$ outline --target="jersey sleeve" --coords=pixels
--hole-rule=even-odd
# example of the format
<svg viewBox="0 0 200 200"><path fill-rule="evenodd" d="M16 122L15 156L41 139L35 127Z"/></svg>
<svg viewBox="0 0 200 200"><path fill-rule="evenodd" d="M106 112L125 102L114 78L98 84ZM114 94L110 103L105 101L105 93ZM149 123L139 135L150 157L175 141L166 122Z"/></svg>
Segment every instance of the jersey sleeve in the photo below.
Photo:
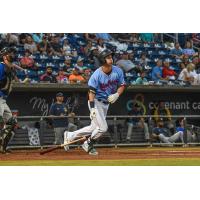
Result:
<svg viewBox="0 0 200 200"><path fill-rule="evenodd" d="M124 77L123 71L120 69L119 70L119 86L125 86L126 84Z"/></svg>
<svg viewBox="0 0 200 200"><path fill-rule="evenodd" d="M98 87L98 78L97 80L98 76L97 78L97 73L93 73L88 82L88 86L91 88L94 88L96 90Z"/></svg>

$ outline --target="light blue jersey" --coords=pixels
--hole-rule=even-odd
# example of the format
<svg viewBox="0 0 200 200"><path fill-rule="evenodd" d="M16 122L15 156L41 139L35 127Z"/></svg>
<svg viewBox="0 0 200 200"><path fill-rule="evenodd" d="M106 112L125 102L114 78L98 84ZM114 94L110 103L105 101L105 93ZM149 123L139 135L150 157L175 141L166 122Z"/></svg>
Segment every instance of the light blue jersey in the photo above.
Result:
<svg viewBox="0 0 200 200"><path fill-rule="evenodd" d="M106 101L107 101L109 95L113 94L117 92L118 87L125 85L124 75L122 70L118 67L114 66L112 66L112 71L109 75L103 72L101 67L99 68L93 73L88 82L89 87L91 87L95 89L96 93L96 99L100 99Z"/></svg>

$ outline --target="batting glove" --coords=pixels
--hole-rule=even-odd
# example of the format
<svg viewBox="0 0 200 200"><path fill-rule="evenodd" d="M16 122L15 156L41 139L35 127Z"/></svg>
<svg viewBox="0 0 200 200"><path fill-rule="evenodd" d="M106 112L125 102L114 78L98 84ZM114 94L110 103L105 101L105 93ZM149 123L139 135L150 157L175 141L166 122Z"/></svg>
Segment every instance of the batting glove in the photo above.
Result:
<svg viewBox="0 0 200 200"><path fill-rule="evenodd" d="M96 116L96 109L95 108L91 108L90 113L90 119L93 120Z"/></svg>
<svg viewBox="0 0 200 200"><path fill-rule="evenodd" d="M109 103L113 104L115 102L117 102L115 101L119 98L119 94L118 93L114 93L116 94L109 95L108 100Z"/></svg>

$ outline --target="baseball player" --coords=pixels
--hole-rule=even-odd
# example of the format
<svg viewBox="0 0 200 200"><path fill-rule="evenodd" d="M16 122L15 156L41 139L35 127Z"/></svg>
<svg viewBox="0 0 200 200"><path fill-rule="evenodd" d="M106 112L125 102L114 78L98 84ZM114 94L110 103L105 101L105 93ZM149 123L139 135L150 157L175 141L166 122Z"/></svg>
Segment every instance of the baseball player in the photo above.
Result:
<svg viewBox="0 0 200 200"><path fill-rule="evenodd" d="M16 119L13 117L10 109L6 103L6 99L11 91L12 87L12 81L14 78L14 70L15 66L12 64L15 54L15 49L11 48L3 48L0 52L0 57L1 61L0 66L0 150L3 154L7 152L7 146L14 133L13 131L17 123Z"/></svg>
<svg viewBox="0 0 200 200"><path fill-rule="evenodd" d="M123 92L125 88L125 84L123 72L120 68L113 65L112 51L106 49L99 54L99 59L101 66L93 73L88 82L89 88L89 93L88 106L90 111L90 115L91 123L90 125L76 131L72 132L64 132L64 143L74 140L78 136L90 133L92 135L83 143L82 147L85 151L91 155L98 155L98 153L93 146L95 142L102 134L106 132L108 128L106 120L106 117L110 102L112 104L117 101L119 97ZM65 150L69 149L69 146L65 145Z"/></svg>
<svg viewBox="0 0 200 200"><path fill-rule="evenodd" d="M157 126L152 130L153 134L152 132L152 137L153 139L157 139L159 141L163 143L173 143L179 141L180 139L183 144L184 142L183 138L184 130L184 125L183 120L180 120L179 125L178 127L177 125L176 133L171 136L170 136L169 132L171 131L167 128L164 128L164 124L163 119L159 119L157 122Z"/></svg>

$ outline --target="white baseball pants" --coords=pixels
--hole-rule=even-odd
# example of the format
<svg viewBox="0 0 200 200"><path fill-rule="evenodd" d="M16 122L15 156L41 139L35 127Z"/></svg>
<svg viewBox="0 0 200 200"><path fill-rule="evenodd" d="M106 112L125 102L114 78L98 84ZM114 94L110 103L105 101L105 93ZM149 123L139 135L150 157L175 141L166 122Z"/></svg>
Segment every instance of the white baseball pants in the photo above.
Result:
<svg viewBox="0 0 200 200"><path fill-rule="evenodd" d="M104 103L99 101L95 99L96 116L95 118L91 120L91 124L90 125L73 132L68 132L67 137L69 140L73 140L78 136L88 134L92 133L91 134L91 138L94 139L98 138L99 137L104 133L107 131L108 127L106 120L106 117L109 106L109 104L104 104ZM89 110L91 110L90 105L88 100L88 104Z"/></svg>

